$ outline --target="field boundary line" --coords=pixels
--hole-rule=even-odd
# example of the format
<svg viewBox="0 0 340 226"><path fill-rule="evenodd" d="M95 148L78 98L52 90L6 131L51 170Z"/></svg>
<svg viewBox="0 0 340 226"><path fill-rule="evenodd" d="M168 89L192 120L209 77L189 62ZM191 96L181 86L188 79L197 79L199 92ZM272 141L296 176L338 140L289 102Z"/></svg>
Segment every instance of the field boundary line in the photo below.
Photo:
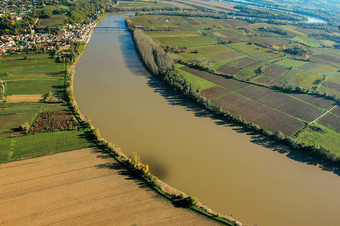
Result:
<svg viewBox="0 0 340 226"><path fill-rule="evenodd" d="M317 121L323 117L331 111L337 106L339 105L336 104L334 105L325 112L319 116L311 122L308 124L313 124Z"/></svg>

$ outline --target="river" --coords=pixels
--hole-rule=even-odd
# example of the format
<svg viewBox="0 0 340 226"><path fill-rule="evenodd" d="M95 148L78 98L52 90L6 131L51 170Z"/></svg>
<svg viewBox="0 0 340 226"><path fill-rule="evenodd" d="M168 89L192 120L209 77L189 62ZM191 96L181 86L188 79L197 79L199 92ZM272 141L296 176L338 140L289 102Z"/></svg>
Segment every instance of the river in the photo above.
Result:
<svg viewBox="0 0 340 226"><path fill-rule="evenodd" d="M74 85L75 96L82 113L90 118L95 127L99 128L104 138L122 147L123 152L128 154L135 151L141 155L143 162L149 164L152 172L167 183L176 188L198 198L214 210L225 214L229 214L247 224L270 225L337 225L340 221L340 191L340 177L332 172L322 170L317 166L295 160L300 156L282 154L280 146L273 148L259 137L232 124L213 117L193 103L178 96L168 88L147 73L137 55L130 34L126 32L99 32L95 31L84 54L77 64ZM124 15L106 16L99 26L124 26Z"/></svg>

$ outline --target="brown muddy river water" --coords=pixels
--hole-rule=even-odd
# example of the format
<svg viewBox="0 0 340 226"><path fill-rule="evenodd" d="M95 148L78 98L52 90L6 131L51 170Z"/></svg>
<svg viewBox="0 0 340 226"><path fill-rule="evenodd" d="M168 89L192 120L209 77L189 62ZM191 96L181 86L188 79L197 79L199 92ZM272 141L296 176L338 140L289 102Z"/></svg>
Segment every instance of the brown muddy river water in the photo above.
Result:
<svg viewBox="0 0 340 226"><path fill-rule="evenodd" d="M105 32L95 31L84 54L76 66L75 89L75 96L82 113L91 119L92 123L100 130L103 137L113 143L120 145L126 154L136 151L141 155L143 162L149 164L152 172L171 186L197 197L211 208L222 213L229 214L247 224L252 225L340 225L340 177L331 171L322 170L317 166L306 163L305 159L298 161L301 156L282 154L279 147L268 147L256 136L244 131L239 127L212 117L189 101L182 99L156 79L150 76L141 63L135 51L131 35L126 32ZM99 26L124 26L124 15L107 16Z"/></svg>

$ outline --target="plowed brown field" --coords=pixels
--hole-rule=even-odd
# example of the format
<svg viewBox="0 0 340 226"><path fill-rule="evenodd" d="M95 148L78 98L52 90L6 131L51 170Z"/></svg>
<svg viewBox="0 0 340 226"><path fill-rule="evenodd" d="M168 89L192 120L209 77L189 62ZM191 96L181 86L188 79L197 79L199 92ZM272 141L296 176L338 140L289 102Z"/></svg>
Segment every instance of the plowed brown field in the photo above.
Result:
<svg viewBox="0 0 340 226"><path fill-rule="evenodd" d="M0 218L0 225L104 225L209 225L214 223L200 216L181 208L176 208L171 204L163 200L147 188L139 181L130 176L110 157L93 149L81 150L63 153L32 159L8 163L0 165L0 201L1 205Z"/></svg>

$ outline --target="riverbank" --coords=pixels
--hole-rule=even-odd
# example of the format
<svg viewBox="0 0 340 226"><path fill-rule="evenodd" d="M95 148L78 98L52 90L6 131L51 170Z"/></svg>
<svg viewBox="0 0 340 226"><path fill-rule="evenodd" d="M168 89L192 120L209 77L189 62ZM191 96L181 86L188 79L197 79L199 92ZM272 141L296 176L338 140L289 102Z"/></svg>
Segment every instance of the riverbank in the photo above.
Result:
<svg viewBox="0 0 340 226"><path fill-rule="evenodd" d="M118 146L111 143L102 138L98 129L94 127L89 119L88 119L81 113L73 94L73 84L75 72L75 67L79 59L83 53L81 53L74 63L68 67L66 78L68 82L66 90L68 101L75 116L82 125L90 130L88 136L91 139L97 144L97 147L110 154L118 162L137 175L142 180L155 192L166 200L173 203L174 205L181 206L202 215L211 219L219 223L230 225L242 225L242 223L229 216L217 213L213 211L203 204L199 202L196 198L191 197L184 193L168 185L144 169L149 166L143 164L140 162L136 162L131 158L125 155Z"/></svg>

